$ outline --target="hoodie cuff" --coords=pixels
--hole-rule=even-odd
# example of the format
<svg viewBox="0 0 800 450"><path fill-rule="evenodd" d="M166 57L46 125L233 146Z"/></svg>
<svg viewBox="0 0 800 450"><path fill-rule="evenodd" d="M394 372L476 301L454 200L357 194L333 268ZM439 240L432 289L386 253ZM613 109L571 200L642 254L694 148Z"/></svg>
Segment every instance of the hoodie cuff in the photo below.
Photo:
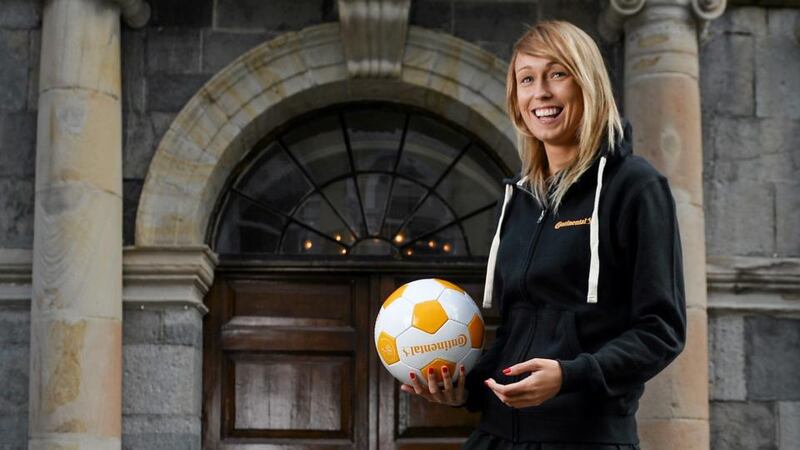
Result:
<svg viewBox="0 0 800 450"><path fill-rule="evenodd" d="M590 389L591 379L591 363L587 354L580 354L575 359L569 360L557 360L561 368L562 374L562 385L559 393L567 393Z"/></svg>

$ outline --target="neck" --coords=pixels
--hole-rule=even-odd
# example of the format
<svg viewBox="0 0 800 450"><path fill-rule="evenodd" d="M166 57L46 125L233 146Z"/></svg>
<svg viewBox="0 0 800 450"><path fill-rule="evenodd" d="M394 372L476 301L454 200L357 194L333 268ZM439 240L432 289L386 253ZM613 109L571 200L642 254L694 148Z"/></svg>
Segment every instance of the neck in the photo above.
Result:
<svg viewBox="0 0 800 450"><path fill-rule="evenodd" d="M578 145L554 145L544 144L545 151L548 161L549 175L551 176L556 173L565 168L574 160L578 153Z"/></svg>

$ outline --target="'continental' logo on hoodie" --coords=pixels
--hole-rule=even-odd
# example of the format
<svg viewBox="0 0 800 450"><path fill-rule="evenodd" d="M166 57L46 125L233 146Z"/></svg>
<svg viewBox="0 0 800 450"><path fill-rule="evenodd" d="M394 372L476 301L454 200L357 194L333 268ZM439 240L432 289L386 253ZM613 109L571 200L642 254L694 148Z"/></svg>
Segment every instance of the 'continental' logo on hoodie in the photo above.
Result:
<svg viewBox="0 0 800 450"><path fill-rule="evenodd" d="M576 226L589 225L591 222L591 217L587 217L582 219L561 221L557 222L554 226L555 229L560 229L560 228Z"/></svg>

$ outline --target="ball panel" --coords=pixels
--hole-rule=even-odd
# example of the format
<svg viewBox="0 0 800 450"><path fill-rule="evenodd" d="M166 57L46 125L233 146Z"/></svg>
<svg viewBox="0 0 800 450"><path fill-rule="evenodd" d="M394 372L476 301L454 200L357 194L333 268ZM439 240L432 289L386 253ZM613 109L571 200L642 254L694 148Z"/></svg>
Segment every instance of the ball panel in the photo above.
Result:
<svg viewBox="0 0 800 450"><path fill-rule="evenodd" d="M397 346L401 361L412 367L420 369L426 365L434 358L440 358L452 361L459 361L470 348L468 331L465 325L452 321L447 321L436 334L430 334L412 327L396 337Z"/></svg>
<svg viewBox="0 0 800 450"><path fill-rule="evenodd" d="M409 375L409 373L414 372L416 376L421 380L422 376L418 369L413 368L407 365L401 361L389 366L385 366L390 373L393 377L401 382L409 385L413 385Z"/></svg>
<svg viewBox="0 0 800 450"><path fill-rule="evenodd" d="M477 362L481 355L481 349L470 349L466 354L460 361L462 365L463 365L465 369L465 373L469 373L475 366Z"/></svg>
<svg viewBox="0 0 800 450"><path fill-rule="evenodd" d="M442 285L432 279L423 279L413 281L405 285L406 288L402 296L413 304L433 300L438 298L444 288Z"/></svg>
<svg viewBox="0 0 800 450"><path fill-rule="evenodd" d="M483 347L484 333L484 324L482 320L478 314L475 314L471 320L468 325L468 329L470 334L471 346L474 349L480 349Z"/></svg>
<svg viewBox="0 0 800 450"><path fill-rule="evenodd" d="M404 331L412 326L413 315L414 309L413 305L401 297L396 300L387 308L381 310L376 321L375 329L376 337L382 331L386 332L387 334L396 338Z"/></svg>
<svg viewBox="0 0 800 450"><path fill-rule="evenodd" d="M377 350L385 366L386 365L390 365L400 361L395 338L382 331L377 340Z"/></svg>
<svg viewBox="0 0 800 450"><path fill-rule="evenodd" d="M384 302L381 309L387 309L393 302L399 298L401 298L406 289L407 284L396 289Z"/></svg>
<svg viewBox="0 0 800 450"><path fill-rule="evenodd" d="M455 320L467 325L474 315L480 311L469 296L464 293L460 293L451 289L445 289L440 295L438 299L440 303L446 312L450 320Z"/></svg>
<svg viewBox="0 0 800 450"><path fill-rule="evenodd" d="M434 278L435 281L440 284L446 288L451 289L460 293L464 294L465 292L464 290L455 284L448 281L442 279Z"/></svg>
<svg viewBox="0 0 800 450"><path fill-rule="evenodd" d="M448 315L438 300L434 300L415 304L413 311L413 316L412 325L417 328L430 334L436 333L448 320Z"/></svg>
<svg viewBox="0 0 800 450"><path fill-rule="evenodd" d="M433 369L435 377L437 383L443 383L443 379L441 371L443 366L447 367L449 372L452 376L456 374L455 368L456 364L455 362L445 359L440 358L436 358L421 369L423 376L423 380L426 381L428 380L428 374L430 369Z"/></svg>

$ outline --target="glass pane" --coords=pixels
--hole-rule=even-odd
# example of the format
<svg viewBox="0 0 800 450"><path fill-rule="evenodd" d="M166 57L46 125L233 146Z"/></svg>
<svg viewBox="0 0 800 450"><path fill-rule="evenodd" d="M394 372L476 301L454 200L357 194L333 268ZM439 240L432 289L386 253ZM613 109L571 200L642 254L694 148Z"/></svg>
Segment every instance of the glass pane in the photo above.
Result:
<svg viewBox="0 0 800 450"><path fill-rule="evenodd" d="M292 129L283 136L283 141L292 153L300 162L318 186L334 178L351 172L340 121L337 114L331 114L314 119Z"/></svg>
<svg viewBox="0 0 800 450"><path fill-rule="evenodd" d="M352 230L360 237L366 233L363 223L361 212L361 208L356 191L356 187L353 178L349 178L335 182L324 189L324 193L331 202L334 207L344 219Z"/></svg>
<svg viewBox="0 0 800 450"><path fill-rule="evenodd" d="M367 255L390 256L396 253L396 247L391 243L383 239L369 238L360 241L354 246L351 252L352 255Z"/></svg>
<svg viewBox="0 0 800 450"><path fill-rule="evenodd" d="M295 223L291 223L287 228L281 248L280 252L284 254L301 255L332 255L336 254L340 255L347 254L346 247L340 245L335 242L325 238L316 233L305 228Z"/></svg>
<svg viewBox="0 0 800 450"><path fill-rule="evenodd" d="M446 257L459 256L469 256L463 235L460 229L457 225L453 225L426 239L417 241L410 245L403 247L401 250L404 257L416 257L425 256L429 257L436 256Z"/></svg>
<svg viewBox="0 0 800 450"><path fill-rule="evenodd" d="M433 231L455 220L455 218L445 203L435 196L432 195L427 198L423 204L407 224L400 232L409 241Z"/></svg>
<svg viewBox="0 0 800 450"><path fill-rule="evenodd" d="M454 210L459 218L479 208L495 201L502 196L502 173L491 164L487 164L487 157L479 147L472 145L466 154L456 165L437 188L437 192L443 197Z"/></svg>
<svg viewBox="0 0 800 450"><path fill-rule="evenodd" d="M390 175L362 175L358 177L358 183L364 207L369 235L374 236L379 234L380 222L383 217L389 192L389 188L392 178Z"/></svg>
<svg viewBox="0 0 800 450"><path fill-rule="evenodd" d="M496 208L493 207L464 221L463 222L463 227L468 239L471 256L488 256L496 224L495 215L496 217Z"/></svg>
<svg viewBox="0 0 800 450"><path fill-rule="evenodd" d="M345 114L346 124L348 129L350 142L357 170L362 171L372 170L389 171L393 170L401 139L404 124L405 114L378 109L369 109Z"/></svg>
<svg viewBox="0 0 800 450"><path fill-rule="evenodd" d="M382 232L382 235L393 240L398 244L407 242L406 237L396 235L404 221L410 216L414 208L424 195L426 190L420 186L407 180L396 178L395 181L386 218Z"/></svg>
<svg viewBox="0 0 800 450"><path fill-rule="evenodd" d="M314 194L306 200L293 217L298 221L309 227L314 229L339 242L349 245L355 241L355 238L331 207L320 194Z"/></svg>
<svg viewBox="0 0 800 450"><path fill-rule="evenodd" d="M310 192L313 188L296 165L280 147L277 143L272 143L264 152L253 165L254 169L239 181L237 188L246 194L264 203L269 206L287 214L293 209L304 195Z"/></svg>
<svg viewBox="0 0 800 450"><path fill-rule="evenodd" d="M419 181L427 186L432 186L444 172L463 148L470 141L464 135L457 133L450 127L426 117L412 116L410 122L406 141L397 172Z"/></svg>
<svg viewBox="0 0 800 450"><path fill-rule="evenodd" d="M218 232L219 237L216 246L216 251L221 254L270 253L274 253L284 226L286 222L280 215L274 214L246 199L232 192L225 209L225 218Z"/></svg>

